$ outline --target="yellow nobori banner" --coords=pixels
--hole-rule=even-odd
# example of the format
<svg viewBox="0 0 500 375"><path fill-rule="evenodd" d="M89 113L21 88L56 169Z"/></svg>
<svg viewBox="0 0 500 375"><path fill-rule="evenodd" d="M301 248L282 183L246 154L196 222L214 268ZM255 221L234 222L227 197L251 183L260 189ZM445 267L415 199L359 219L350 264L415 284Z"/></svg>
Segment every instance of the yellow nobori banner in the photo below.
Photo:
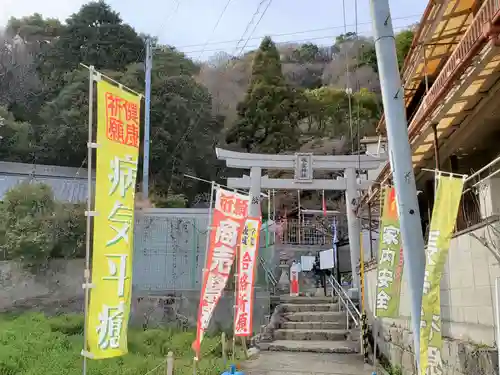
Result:
<svg viewBox="0 0 500 375"><path fill-rule="evenodd" d="M129 93L104 81L98 81L97 86L97 141L96 184L94 230L92 266L92 288L90 294L90 302L87 319L88 335L87 340L88 350L94 360L119 356L127 354L127 328L130 309L131 296L135 187L139 153L140 105L140 97Z"/></svg>
<svg viewBox="0 0 500 375"><path fill-rule="evenodd" d="M451 239L456 222L464 184L465 178L439 175L436 177L438 184L431 220L428 243L426 250L425 278L423 287L420 338L420 374L443 374L443 365L441 354L443 344L441 327L440 292L441 280L449 250Z"/></svg>

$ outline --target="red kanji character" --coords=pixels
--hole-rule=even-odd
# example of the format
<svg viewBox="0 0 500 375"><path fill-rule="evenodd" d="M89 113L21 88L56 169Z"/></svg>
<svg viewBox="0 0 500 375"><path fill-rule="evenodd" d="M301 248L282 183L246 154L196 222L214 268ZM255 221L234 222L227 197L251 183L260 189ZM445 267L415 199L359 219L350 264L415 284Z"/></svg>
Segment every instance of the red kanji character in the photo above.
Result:
<svg viewBox="0 0 500 375"><path fill-rule="evenodd" d="M112 93L108 92L106 94L106 98L107 114L113 117L116 117L121 118L121 110L123 106L123 100L121 97L113 95Z"/></svg>
<svg viewBox="0 0 500 375"><path fill-rule="evenodd" d="M248 202L247 200L239 199L237 197L234 207L233 214L237 216L244 217L246 217L248 213Z"/></svg>
<svg viewBox="0 0 500 375"><path fill-rule="evenodd" d="M236 325L236 331L241 332L246 332L248 323L248 316L246 312L242 312L239 316Z"/></svg>
<svg viewBox="0 0 500 375"><path fill-rule="evenodd" d="M133 123L129 123L127 124L126 135L126 141L125 143L130 146L137 147L139 146L139 130L137 125Z"/></svg>
<svg viewBox="0 0 500 375"><path fill-rule="evenodd" d="M238 301L238 310L241 312L245 312L248 301L248 296L247 298L246 292L242 292Z"/></svg>
<svg viewBox="0 0 500 375"><path fill-rule="evenodd" d="M243 262L252 262L252 257L251 257L249 252L247 252L249 251L245 252L242 259L243 259Z"/></svg>
<svg viewBox="0 0 500 375"><path fill-rule="evenodd" d="M240 291L246 291L247 287L248 289L249 283L248 278L248 274L244 273L243 273L239 280L239 287Z"/></svg>
<svg viewBox="0 0 500 375"><path fill-rule="evenodd" d="M250 252L245 252L245 253L242 259L242 265L243 263L242 269L244 270L248 270L251 262L252 262L252 259L249 253Z"/></svg>
<svg viewBox="0 0 500 375"><path fill-rule="evenodd" d="M231 194L230 196L222 194L221 192L220 202L220 206L221 210L225 213L231 213L234 205L234 198Z"/></svg>
<svg viewBox="0 0 500 375"><path fill-rule="evenodd" d="M119 142L123 143L124 137L124 135L123 122L117 118L112 117L110 118L109 118L107 130L107 135L110 140Z"/></svg>
<svg viewBox="0 0 500 375"><path fill-rule="evenodd" d="M129 102L125 102L125 108L126 120L129 121L133 121L137 124L139 119L138 111L138 107L136 103Z"/></svg>

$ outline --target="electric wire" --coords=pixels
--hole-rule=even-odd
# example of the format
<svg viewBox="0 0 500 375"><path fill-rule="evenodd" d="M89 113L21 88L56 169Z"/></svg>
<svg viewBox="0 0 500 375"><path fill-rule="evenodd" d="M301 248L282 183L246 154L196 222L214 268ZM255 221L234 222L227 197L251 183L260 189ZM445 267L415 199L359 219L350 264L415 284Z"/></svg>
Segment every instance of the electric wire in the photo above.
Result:
<svg viewBox="0 0 500 375"><path fill-rule="evenodd" d="M170 190L173 181L173 177L175 166L177 159L177 152L184 143L187 138L191 133L198 125L200 122L200 115L202 110L200 109L196 115L197 119L189 125L177 145L172 154L172 164L171 168L169 186L167 190L168 191ZM245 29L245 33L247 32L250 26L249 25L253 22L261 7L265 0L261 0L257 8L257 9L249 23ZM255 30L258 25L267 11L272 0L268 0L269 3L262 14L253 30Z"/></svg>
<svg viewBox="0 0 500 375"><path fill-rule="evenodd" d="M177 13L179 9L181 4L181 0L174 0L175 4L174 6L175 6L174 10L164 19L155 35L157 35L163 30L165 26ZM137 57L136 63L138 63L142 57L143 58L145 63L146 57L144 53L146 48L146 43L148 43L148 41L146 40L143 47L141 51ZM154 50L153 47L152 50Z"/></svg>
<svg viewBox="0 0 500 375"><path fill-rule="evenodd" d="M278 33L258 36L249 38L251 40L259 40L267 36L274 38L284 36L291 36L308 33L314 33L314 32L339 30L344 29L344 25L338 25L336 26L319 28L315 29L309 29L292 32L284 33ZM208 43L207 45L230 44L240 41L240 39L234 39L232 40L216 41ZM393 21L398 20L406 20L421 17L421 14L416 14L412 15L404 16L392 18ZM191 44L176 46L180 49L183 48L202 47L206 44L204 43L199 43L195 44ZM371 26L371 21L369 22L362 22L358 23L359 26L364 25ZM354 27L355 23L346 25L349 27ZM400 28L403 26L398 26L395 28Z"/></svg>
<svg viewBox="0 0 500 375"><path fill-rule="evenodd" d="M329 34L327 35L317 36L313 36L308 38L298 39L293 39L278 41L275 43L279 45L287 44L302 43L307 42L324 40L326 39L330 40L334 40L338 35ZM225 52L235 49L232 47L224 48L223 47L219 48L205 49L204 52L209 52L214 53L221 52ZM180 50L186 54L198 54L203 49L192 49L182 50L183 47L175 47ZM394 30L405 30L411 27L413 24L405 24L394 28ZM251 49L258 48L260 44L252 44L247 46L244 48ZM274 37L271 33L268 37ZM367 29L366 32L370 32ZM250 38L251 41L254 38Z"/></svg>
<svg viewBox="0 0 500 375"><path fill-rule="evenodd" d="M349 55L347 46L344 47L344 55L346 66L345 74L346 82L346 93L348 97L349 122L349 129L351 145L351 153L355 152L354 151L354 141L353 130L352 107L352 90L350 82L350 70ZM346 13L346 9L345 0L342 0L343 11L344 33L344 38L346 38L348 30L347 28ZM346 43L345 39L343 43Z"/></svg>
<svg viewBox="0 0 500 375"><path fill-rule="evenodd" d="M357 135L358 163L358 170L359 176L361 173L361 142L360 119L360 97L358 97L357 101L357 117L356 121L357 131L356 129ZM357 47L356 52L356 64L359 64L360 59L360 55L358 25L358 0L354 0L355 16L355 30ZM357 90L359 94L360 89L359 76L357 68L355 71Z"/></svg>
<svg viewBox="0 0 500 375"><path fill-rule="evenodd" d="M258 5L256 10L253 14L250 20L247 24L245 29L242 35L238 41L235 47L235 50L237 50L239 46L240 43L244 41L243 40L246 34L249 30L254 21L258 14L262 5L264 4L266 0L261 0ZM248 41L251 36L251 34L249 34L249 38L247 40L247 44L248 42Z"/></svg>
<svg viewBox="0 0 500 375"><path fill-rule="evenodd" d="M214 26L201 51L198 57L198 59L202 56L207 46L220 23L230 4L232 0L228 0L225 5L216 22Z"/></svg>
<svg viewBox="0 0 500 375"><path fill-rule="evenodd" d="M272 0L269 0L260 17L256 23L255 23L254 27L248 37L240 51L240 55L242 54L245 48L246 48L251 37L254 33L256 30L256 29L262 20L267 11L270 6L272 2Z"/></svg>

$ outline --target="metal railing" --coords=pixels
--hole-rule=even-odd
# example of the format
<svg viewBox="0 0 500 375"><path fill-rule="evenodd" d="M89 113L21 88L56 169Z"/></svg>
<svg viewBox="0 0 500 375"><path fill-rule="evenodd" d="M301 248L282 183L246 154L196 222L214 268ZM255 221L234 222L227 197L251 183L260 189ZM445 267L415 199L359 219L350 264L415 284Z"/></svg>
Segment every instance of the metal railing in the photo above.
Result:
<svg viewBox="0 0 500 375"><path fill-rule="evenodd" d="M278 232L278 240L281 244L296 245L319 245L323 246L332 244L332 234L331 223L320 220L307 220L289 219L276 224L279 226ZM337 230L337 234L338 238L342 238L347 231L347 225L345 217L340 216L338 219Z"/></svg>
<svg viewBox="0 0 500 375"><path fill-rule="evenodd" d="M278 281L275 276L274 274L269 268L265 260L260 256L259 257L259 262L261 266L265 272L267 280L269 281L273 290L274 291L278 283Z"/></svg>
<svg viewBox="0 0 500 375"><path fill-rule="evenodd" d="M343 305L346 312L347 329L351 328L350 327L350 317L357 328L359 327L361 319L361 314L355 303L350 298L342 287L334 277L332 275L327 279L332 288L332 297L335 293L339 297L339 301L342 305L339 302L339 309Z"/></svg>
<svg viewBox="0 0 500 375"><path fill-rule="evenodd" d="M276 224L273 222L263 222L262 225L261 232L260 230L259 245L261 247L268 247L274 245L276 241Z"/></svg>

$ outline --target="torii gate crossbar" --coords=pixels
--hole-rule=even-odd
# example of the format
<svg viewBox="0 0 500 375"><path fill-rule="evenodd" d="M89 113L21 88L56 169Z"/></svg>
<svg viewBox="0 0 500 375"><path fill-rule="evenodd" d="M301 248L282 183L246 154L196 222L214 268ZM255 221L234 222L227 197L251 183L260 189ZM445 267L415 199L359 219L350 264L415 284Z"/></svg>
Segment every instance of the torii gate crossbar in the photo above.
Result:
<svg viewBox="0 0 500 375"><path fill-rule="evenodd" d="M297 153L293 155L275 155L242 153L216 148L217 158L225 161L228 167L243 169L250 169L250 176L244 176L240 178L228 178L228 186L236 188L249 188L251 199L250 215L260 215L260 204L258 199L252 199L259 196L262 189L301 190L345 190L346 198L349 241L353 287L359 287L359 277L357 273L357 267L360 257L360 237L361 229L359 220L356 216L356 210L359 198L358 191L369 187L370 182L364 181L358 185L357 178L357 170L371 170L380 168L381 163L385 163L387 159L386 155L380 155L376 157L364 155L333 155L321 156L310 153ZM262 169L273 170L295 170L295 179L274 179L262 175ZM314 170L330 171L337 170L344 170L344 178L332 180L314 180Z"/></svg>

